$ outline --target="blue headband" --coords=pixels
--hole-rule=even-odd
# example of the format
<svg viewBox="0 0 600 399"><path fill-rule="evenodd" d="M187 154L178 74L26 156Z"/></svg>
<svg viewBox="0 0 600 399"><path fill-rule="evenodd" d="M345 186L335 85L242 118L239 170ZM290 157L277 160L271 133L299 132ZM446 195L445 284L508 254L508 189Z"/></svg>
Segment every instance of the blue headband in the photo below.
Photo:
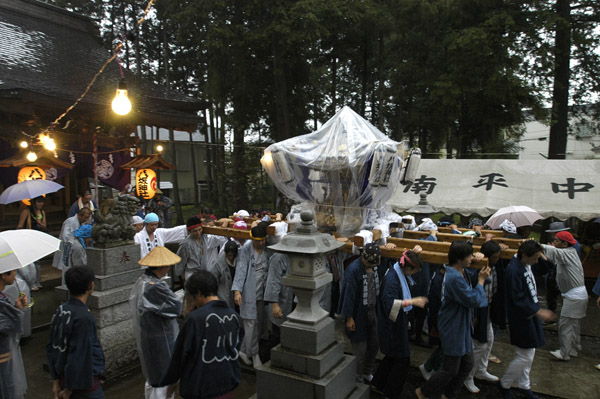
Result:
<svg viewBox="0 0 600 399"><path fill-rule="evenodd" d="M150 213L145 216L144 223L148 224L150 223L159 222L159 218L157 214L155 213Z"/></svg>
<svg viewBox="0 0 600 399"><path fill-rule="evenodd" d="M82 225L77 229L73 232L74 237L78 238L83 248L86 248L85 242L84 242L83 238L89 238L91 237L92 229L92 225L88 224L83 224L85 225Z"/></svg>

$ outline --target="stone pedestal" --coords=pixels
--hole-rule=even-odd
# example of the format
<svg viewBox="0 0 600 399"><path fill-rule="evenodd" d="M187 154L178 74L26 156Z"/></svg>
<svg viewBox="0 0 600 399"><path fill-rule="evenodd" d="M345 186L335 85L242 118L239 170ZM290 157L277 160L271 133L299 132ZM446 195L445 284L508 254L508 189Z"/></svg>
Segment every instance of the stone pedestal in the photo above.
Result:
<svg viewBox="0 0 600 399"><path fill-rule="evenodd" d="M271 350L271 360L257 370L257 391L256 398L261 399L322 399L369 398L369 393L367 385L356 383L356 360L354 356L345 355L343 351L344 344L335 340L334 322L318 305L318 299L325 284L331 282L331 274L324 273L313 280L319 288L312 290L313 297L308 296L305 282L294 276L284 278L284 285L292 286L299 299L296 309L281 326L281 344Z"/></svg>
<svg viewBox="0 0 600 399"><path fill-rule="evenodd" d="M131 290L136 280L143 272L138 262L140 258L140 249L138 244L133 244L111 248L91 248L87 249L88 266L92 268L96 274L95 285L95 290L88 299L87 305L97 322L99 340L103 348L106 360L105 373L109 379L126 371L139 364L131 315L128 301ZM68 297L68 291L66 286L60 286L56 288L65 301Z"/></svg>
<svg viewBox="0 0 600 399"><path fill-rule="evenodd" d="M291 287L298 300L297 306L281 327L281 344L271 350L271 360L257 369L257 392L254 397L261 399L365 399L369 397L368 386L356 383L356 357L343 354L343 343L335 340L334 322L319 305L319 300L326 285L332 282L332 275L325 270L325 253L334 251L344 244L334 240L331 236L318 233L312 224L313 216L311 212L301 212L302 224L295 233L288 234L277 244L269 248L288 254L290 261L291 273L283 279L283 284Z"/></svg>

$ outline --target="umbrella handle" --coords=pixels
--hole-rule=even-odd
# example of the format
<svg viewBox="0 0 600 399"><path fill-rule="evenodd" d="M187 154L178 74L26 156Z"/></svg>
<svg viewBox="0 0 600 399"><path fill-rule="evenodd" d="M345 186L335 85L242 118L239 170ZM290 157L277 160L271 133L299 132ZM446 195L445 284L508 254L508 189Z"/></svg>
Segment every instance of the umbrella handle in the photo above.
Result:
<svg viewBox="0 0 600 399"><path fill-rule="evenodd" d="M19 280L15 279L15 284L18 290L19 294L19 298L22 296L26 296L24 292L22 292L19 286L18 281ZM25 305L23 306L29 308L33 306L35 302L32 298L28 298L28 303Z"/></svg>

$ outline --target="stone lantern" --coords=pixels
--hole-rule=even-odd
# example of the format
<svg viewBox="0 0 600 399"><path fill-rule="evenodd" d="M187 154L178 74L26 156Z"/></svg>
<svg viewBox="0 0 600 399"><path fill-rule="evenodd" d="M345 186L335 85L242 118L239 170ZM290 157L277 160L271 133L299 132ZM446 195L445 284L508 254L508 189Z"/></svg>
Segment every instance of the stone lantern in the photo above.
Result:
<svg viewBox="0 0 600 399"><path fill-rule="evenodd" d="M283 278L283 284L291 287L298 300L297 306L281 327L281 343L271 350L271 360L257 369L257 393L255 397L259 399L285 399L368 398L368 386L355 382L356 358L343 353L344 343L336 341L334 321L319 305L319 300L326 285L332 281L332 275L326 271L326 255L337 250L344 245L334 239L331 235L319 233L313 223L314 216L311 211L302 211L301 216L301 224L296 231L287 235L277 244L268 248L287 254L290 259L290 273Z"/></svg>

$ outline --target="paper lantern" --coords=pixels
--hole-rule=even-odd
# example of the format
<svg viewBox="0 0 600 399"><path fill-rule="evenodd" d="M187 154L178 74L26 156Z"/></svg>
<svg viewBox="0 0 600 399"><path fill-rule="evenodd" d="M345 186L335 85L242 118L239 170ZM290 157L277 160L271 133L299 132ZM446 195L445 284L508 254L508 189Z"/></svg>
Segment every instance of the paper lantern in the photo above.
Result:
<svg viewBox="0 0 600 399"><path fill-rule="evenodd" d="M42 168L33 166L35 167L24 167L20 169L18 174L17 181L19 183L28 180L46 180L46 172ZM30 206L30 200L24 200L22 201L26 206Z"/></svg>
<svg viewBox="0 0 600 399"><path fill-rule="evenodd" d="M157 184L156 174L154 170L150 169L138 169L136 173L136 194L144 199L149 199L153 198L156 192Z"/></svg>

